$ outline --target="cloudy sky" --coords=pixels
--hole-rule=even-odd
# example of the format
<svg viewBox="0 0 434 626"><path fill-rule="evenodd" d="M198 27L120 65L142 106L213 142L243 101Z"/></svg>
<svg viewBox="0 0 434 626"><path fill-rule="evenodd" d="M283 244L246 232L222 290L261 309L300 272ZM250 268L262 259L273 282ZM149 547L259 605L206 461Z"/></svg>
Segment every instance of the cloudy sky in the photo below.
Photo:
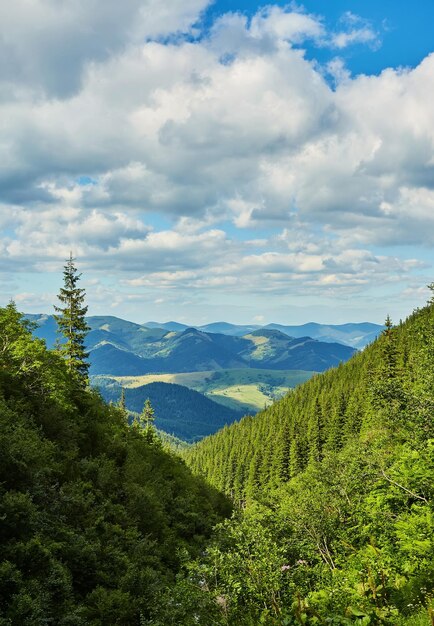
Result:
<svg viewBox="0 0 434 626"><path fill-rule="evenodd" d="M90 314L110 314L140 322L176 320L195 324L213 321L302 323L308 322L382 321L388 312L396 322L428 299L426 284L434 280L434 42L432 38L433 0L419 0L417 13L407 1L308 0L302 4L276 2L265 6L249 0L45 0L7 0L0 3L0 305L13 298L25 312L50 312L62 280L62 266L71 249L83 274Z"/></svg>

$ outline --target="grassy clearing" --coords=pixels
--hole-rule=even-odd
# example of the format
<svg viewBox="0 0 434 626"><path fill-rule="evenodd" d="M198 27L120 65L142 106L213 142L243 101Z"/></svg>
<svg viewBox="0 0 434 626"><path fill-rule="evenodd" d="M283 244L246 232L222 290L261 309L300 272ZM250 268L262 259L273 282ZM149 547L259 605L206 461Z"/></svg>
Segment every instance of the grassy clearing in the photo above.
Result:
<svg viewBox="0 0 434 626"><path fill-rule="evenodd" d="M229 406L241 408L240 406L245 407L246 412L256 411L264 408L276 399L282 396L288 391L288 387L275 387L264 389L264 385L260 384L241 385L228 386L223 389L212 390L207 393L208 397L223 404L225 403Z"/></svg>
<svg viewBox="0 0 434 626"><path fill-rule="evenodd" d="M179 384L203 393L222 405L247 412L255 412L262 409L274 400L287 392L289 388L292 388L306 381L312 376L313 372L298 370L282 370L248 369L237 369L169 374L152 374L140 376L113 377L125 387L134 388L154 382L161 382Z"/></svg>
<svg viewBox="0 0 434 626"><path fill-rule="evenodd" d="M205 379L214 374L214 372L208 372L203 372L180 373L170 374L151 374L139 376L126 376L116 377L110 376L110 378L115 379L125 387L130 388L134 388L155 382L162 382L182 385L190 388L196 390L206 385Z"/></svg>

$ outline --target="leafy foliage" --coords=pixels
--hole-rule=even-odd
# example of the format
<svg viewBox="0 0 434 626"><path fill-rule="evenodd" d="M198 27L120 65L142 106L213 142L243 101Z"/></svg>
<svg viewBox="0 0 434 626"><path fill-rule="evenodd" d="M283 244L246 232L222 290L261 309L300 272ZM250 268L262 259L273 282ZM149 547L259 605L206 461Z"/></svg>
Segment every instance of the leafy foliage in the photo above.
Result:
<svg viewBox="0 0 434 626"><path fill-rule="evenodd" d="M32 338L30 329L11 303L0 312L0 624L31 626L46 624L73 625L141 624L154 611L167 587L172 584L184 558L198 556L213 525L231 510L227 500L191 473L180 459L162 447L158 439L145 437L141 430L127 427L121 408L105 405L96 393L85 389L69 372L68 365L56 351L47 351L43 341Z"/></svg>
<svg viewBox="0 0 434 626"><path fill-rule="evenodd" d="M127 427L125 402L109 407L72 378L63 359L35 339L12 303L0 312L0 535L2 560L0 564L0 624L122 625L239 626L322 626L431 626L434 622L434 302L395 328L388 319L382 337L344 365L315 377L254 418L247 417L181 452L192 468L239 505L230 520L228 501L188 470L184 463L162 445L153 428Z"/></svg>

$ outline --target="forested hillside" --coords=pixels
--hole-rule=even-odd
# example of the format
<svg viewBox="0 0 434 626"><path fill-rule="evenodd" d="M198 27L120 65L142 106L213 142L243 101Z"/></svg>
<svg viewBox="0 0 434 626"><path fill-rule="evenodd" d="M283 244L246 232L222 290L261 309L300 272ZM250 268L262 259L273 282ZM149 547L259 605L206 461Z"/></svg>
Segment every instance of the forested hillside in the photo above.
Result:
<svg viewBox="0 0 434 626"><path fill-rule="evenodd" d="M237 502L243 511L222 526L206 560L197 566L211 593L224 604L225 624L399 624L418 625L434 623L429 607L434 591L434 305L431 301L426 308L416 311L405 323L393 328L389 319L381 338L340 367L318 375L254 418L248 417L193 446L186 454L190 466Z"/></svg>
<svg viewBox="0 0 434 626"><path fill-rule="evenodd" d="M137 427L128 427L123 410L105 405L98 395L86 388L78 374L72 373L59 353L47 351L43 342L32 338L30 330L12 304L0 310L0 625L41 626L46 624L76 626L140 625L146 623L161 601L161 596L173 583L183 560L202 551L213 525L231 510L228 501L200 479L194 477L179 458L164 449L152 429L143 431Z"/></svg>
<svg viewBox="0 0 434 626"><path fill-rule="evenodd" d="M170 383L155 382L132 388L124 388L124 394L126 409L136 413L141 413L145 400L149 399L155 412L155 424L157 428L188 442L196 441L243 417L244 413L220 405L201 394L184 386ZM94 381L104 399L108 402L117 403L121 395L122 385L115 380L101 377Z"/></svg>

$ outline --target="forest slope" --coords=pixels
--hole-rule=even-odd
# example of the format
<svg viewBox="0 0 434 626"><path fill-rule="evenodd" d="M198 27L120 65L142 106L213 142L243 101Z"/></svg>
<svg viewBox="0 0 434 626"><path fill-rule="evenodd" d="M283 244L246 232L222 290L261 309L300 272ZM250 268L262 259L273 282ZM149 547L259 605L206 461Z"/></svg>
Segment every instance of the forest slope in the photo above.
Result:
<svg viewBox="0 0 434 626"><path fill-rule="evenodd" d="M430 417L427 406L431 406L431 398L419 395L419 390L432 375L433 364L428 359L429 343L434 326L433 306L414 313L404 324L385 331L381 337L362 352L354 355L349 361L311 378L255 417L247 417L192 447L188 459L192 467L204 474L211 483L241 499L249 489L273 487L296 475L312 461L319 461L328 453L339 452L352 437L366 437L372 428L393 428L406 437L423 435L422 427L430 429Z"/></svg>
<svg viewBox="0 0 434 626"><path fill-rule="evenodd" d="M149 399L155 412L155 426L160 429L182 440L189 442L195 441L215 432L226 425L242 418L245 413L220 405L201 394L184 386L171 383L159 382L153 382L148 384L136 387L124 389L126 409L136 413L141 413L146 399ZM122 386L115 380L101 377L95 381L103 398L108 402L118 402L121 394Z"/></svg>
<svg viewBox="0 0 434 626"><path fill-rule="evenodd" d="M33 337L12 303L0 312L0 625L33 626L47 624L104 626L109 624L142 625L158 604L165 587L172 585L181 565L181 558L200 553L214 523L230 512L228 501L191 473L180 459L163 448L153 430L143 432L138 428L128 427L122 410L105 405L97 393L85 389L71 374L59 354L47 351L43 342Z"/></svg>
<svg viewBox="0 0 434 626"><path fill-rule="evenodd" d="M434 624L434 608L431 604L434 588L434 300L413 314L406 322L394 328L389 322L381 338L343 365L316 376L255 417L248 417L199 442L185 453L190 466L242 506L235 518L223 525L197 570L214 598L224 598L226 615L221 623L238 625L263 624L420 625Z"/></svg>

